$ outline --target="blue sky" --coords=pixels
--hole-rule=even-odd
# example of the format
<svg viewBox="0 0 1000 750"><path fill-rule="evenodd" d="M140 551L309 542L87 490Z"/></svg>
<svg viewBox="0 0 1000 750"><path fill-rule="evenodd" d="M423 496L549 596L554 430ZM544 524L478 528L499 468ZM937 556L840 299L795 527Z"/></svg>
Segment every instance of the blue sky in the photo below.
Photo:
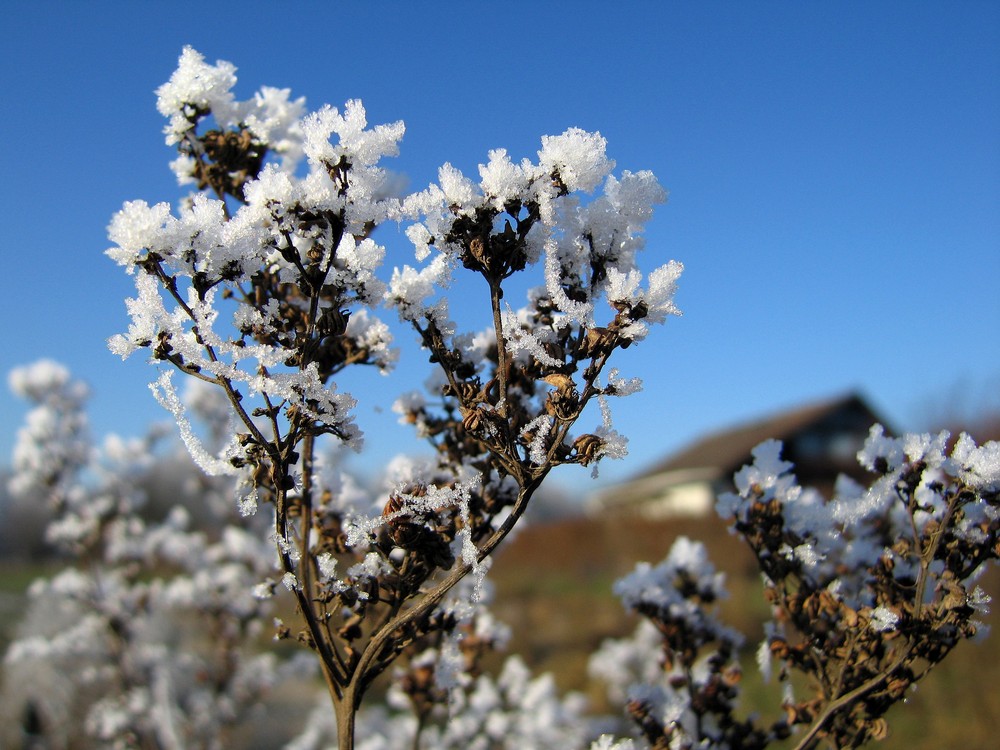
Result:
<svg viewBox="0 0 1000 750"><path fill-rule="evenodd" d="M677 300L685 312L619 359L623 374L643 377L645 391L615 404L616 427L632 439L629 458L602 468L603 481L633 473L705 430L859 388L891 423L918 430L950 411L1000 410L1000 5L994 2L766 3L426 3L13 3L6 4L0 82L7 113L0 123L4 152L0 198L6 227L1 370L45 356L58 359L91 384L94 431L135 434L163 415L145 388L155 372L138 359L123 363L106 350L104 340L128 325L122 300L132 292L131 280L103 255L107 222L124 200L175 201L181 194L170 171L153 90L168 78L184 45L237 65L241 99L263 85L289 87L313 108L361 97L373 123L403 119L408 129L393 168L408 175L412 188L425 187L445 160L472 174L491 148L506 147L514 158L534 157L541 137L574 126L602 132L618 170L652 169L671 194L648 230L646 268L677 258L687 265ZM377 467L389 454L417 446L388 410L392 395L424 377L420 356L388 380L370 374L351 385L373 454L360 467ZM25 407L4 389L0 397L0 456L8 456ZM404 237L386 234L390 265L413 261ZM589 472L568 468L555 478L582 489Z"/></svg>

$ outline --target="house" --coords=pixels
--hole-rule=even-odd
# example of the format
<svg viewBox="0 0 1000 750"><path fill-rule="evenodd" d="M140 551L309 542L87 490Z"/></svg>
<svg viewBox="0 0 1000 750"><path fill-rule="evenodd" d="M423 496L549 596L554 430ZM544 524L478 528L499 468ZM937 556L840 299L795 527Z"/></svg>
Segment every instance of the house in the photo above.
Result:
<svg viewBox="0 0 1000 750"><path fill-rule="evenodd" d="M652 519L679 516L701 516L710 512L719 493L733 490L732 477L742 466L751 462L751 451L758 444L770 438L780 439L784 445L782 457L794 463L794 472L803 486L812 486L829 497L838 475L845 474L867 484L871 479L855 459L872 425L877 422L890 429L859 394L852 393L842 397L804 406L708 435L625 482L598 491L588 501L588 514L624 513Z"/></svg>

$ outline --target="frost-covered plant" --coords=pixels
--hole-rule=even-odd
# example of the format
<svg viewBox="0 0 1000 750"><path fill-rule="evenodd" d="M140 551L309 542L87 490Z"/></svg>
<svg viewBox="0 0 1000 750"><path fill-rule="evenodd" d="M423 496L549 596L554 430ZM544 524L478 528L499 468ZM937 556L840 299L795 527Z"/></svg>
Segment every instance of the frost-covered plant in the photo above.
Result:
<svg viewBox="0 0 1000 750"><path fill-rule="evenodd" d="M964 433L948 452L948 433L891 438L876 424L857 459L877 476L868 489L842 477L831 500L799 486L776 440L756 447L753 462L735 475L737 493L721 496L717 509L756 554L774 617L758 650L758 662L767 680L777 660L779 680L785 684L784 715L768 725L734 717L740 672L733 653L738 639L710 617L709 606L722 595L721 580L708 563L702 546L679 539L666 560L654 568L644 563L615 586L625 605L647 618L630 640L607 642L592 660L591 671L608 682L612 699L627 695L629 712L653 748L761 748L797 733L795 748L856 747L887 734L885 715L961 641L986 631L981 620L989 600L975 581L1000 554L1000 442L978 446ZM805 675L808 693L797 698L792 691L794 674ZM658 647L660 668L654 680L649 666Z"/></svg>
<svg viewBox="0 0 1000 750"><path fill-rule="evenodd" d="M734 715L742 672L737 656L744 637L719 623L713 613L715 603L726 597L723 574L715 572L703 545L681 536L673 545L666 559L655 567L641 562L632 573L617 581L613 589L628 610L637 612L644 617L631 639L607 641L591 658L590 674L606 682L612 702L626 701L626 710L652 748L763 748L765 737L751 721L739 719Z"/></svg>
<svg viewBox="0 0 1000 750"><path fill-rule="evenodd" d="M146 512L151 472L163 458L152 453L162 431L154 429L144 440L123 440L113 435L97 446L90 437L84 408L87 389L55 362L41 361L10 373L12 390L35 403L16 439L11 487L19 497L47 499L52 512L46 538L75 561L49 579L38 580L30 587L28 611L4 659L4 712L25 709L38 719L49 747L67 746L80 728L96 742L105 747L218 748L225 734L287 670L273 654L262 653L256 645L270 604L253 596L253 586L273 569L273 553L258 525L237 515L231 501L231 483L196 481L190 499L214 506L219 523L217 533L191 528L189 512L180 504L159 519ZM191 399L195 413L211 415L203 392ZM12 727L17 716L5 715Z"/></svg>
<svg viewBox="0 0 1000 750"><path fill-rule="evenodd" d="M626 454L625 439L613 429L607 398L632 394L640 385L607 366L613 353L645 338L649 327L678 312L672 301L681 266L673 261L650 273L646 286L636 264L643 228L665 194L650 172L613 174L601 135L574 129L544 139L536 161L513 162L504 149L492 151L475 182L447 163L429 188L402 198L382 159L397 154L403 123L369 127L360 101L309 113L284 90L264 89L247 102L234 99L232 64L210 64L188 47L170 81L159 89L158 108L169 120L165 136L180 152L172 168L197 190L177 207L130 202L111 220L109 256L135 275L137 296L127 302L132 324L109 344L123 358L143 349L167 366L153 386L158 399L174 415L193 458L210 474L241 477L240 507L247 515L268 504L279 567L273 582L293 592L301 621L295 637L315 652L336 711L340 750L353 748L355 715L371 682L417 645L443 637L459 640L474 606L442 608L450 592L471 572L480 583L490 554L517 523L546 474L561 464L591 465ZM436 461L410 467L373 510L324 478L315 458L323 437L360 449L363 438L352 417L353 397L336 389L336 377L349 365L388 370L395 362L389 329L374 313L381 305L395 310L437 366L439 387L428 397L410 394L396 408L436 449ZM224 391L238 423L230 441L215 454L205 449L189 425L171 378L174 369ZM461 272L479 278L487 331L463 330L452 320L444 289ZM379 277L386 249L375 239L385 223L404 223L419 265L394 268L387 282ZM525 307L511 308L510 277L537 274ZM603 421L593 432L573 435L584 409L597 402Z"/></svg>

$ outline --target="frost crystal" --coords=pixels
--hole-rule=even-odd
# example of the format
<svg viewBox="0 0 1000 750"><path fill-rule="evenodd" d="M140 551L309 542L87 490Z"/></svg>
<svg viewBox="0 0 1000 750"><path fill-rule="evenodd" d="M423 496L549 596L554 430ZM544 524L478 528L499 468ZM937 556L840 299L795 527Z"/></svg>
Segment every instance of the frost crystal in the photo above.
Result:
<svg viewBox="0 0 1000 750"><path fill-rule="evenodd" d="M900 615L884 606L879 606L872 610L871 615L871 628L877 632L882 632L895 630Z"/></svg>
<svg viewBox="0 0 1000 750"><path fill-rule="evenodd" d="M589 133L577 128L572 128L559 136L546 136L542 138L542 148L538 153L540 167L552 174L558 174L560 181L570 191L579 190L590 192L603 180L614 167L614 162L606 157L606 140L598 133Z"/></svg>
<svg viewBox="0 0 1000 750"><path fill-rule="evenodd" d="M212 457L204 448L202 443L195 434L185 414L184 405L176 393L172 383L173 371L166 371L160 377L150 388L158 402L171 413L178 425L183 440L191 455L199 466L210 476L227 475L235 475L240 472L229 462ZM245 506L248 510L256 506L248 502Z"/></svg>
<svg viewBox="0 0 1000 750"><path fill-rule="evenodd" d="M198 110L211 110L222 127L228 125L239 116L230 89L236 84L235 67L231 63L220 61L214 66L208 65L201 54L189 46L184 48L177 69L172 75L169 81L157 89L157 108L162 115L169 118L169 125L165 128L167 146L178 142L193 125L194 116Z"/></svg>

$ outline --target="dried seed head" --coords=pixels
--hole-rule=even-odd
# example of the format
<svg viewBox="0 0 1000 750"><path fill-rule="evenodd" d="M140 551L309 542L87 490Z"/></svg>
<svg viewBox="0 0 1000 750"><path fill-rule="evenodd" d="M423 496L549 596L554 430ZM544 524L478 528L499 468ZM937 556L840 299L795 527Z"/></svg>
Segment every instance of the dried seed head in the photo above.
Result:
<svg viewBox="0 0 1000 750"><path fill-rule="evenodd" d="M405 499L396 493L392 493L389 497L385 505L381 516L388 519L391 515L394 518L389 521L403 517L394 515L405 509Z"/></svg>
<svg viewBox="0 0 1000 750"><path fill-rule="evenodd" d="M573 446L579 461L584 466L588 465L599 458L601 450L603 446L603 441L599 436L592 434L583 434L574 441Z"/></svg>
<svg viewBox="0 0 1000 750"><path fill-rule="evenodd" d="M607 328L601 327L595 327L588 330L587 335L581 346L581 356L591 358L596 358L609 353L613 350L617 338L617 334Z"/></svg>
<svg viewBox="0 0 1000 750"><path fill-rule="evenodd" d="M463 420L463 425L464 429L471 433L477 432L483 425L482 411L478 409L473 409L468 411Z"/></svg>
<svg viewBox="0 0 1000 750"><path fill-rule="evenodd" d="M252 473L251 480L253 487L258 488L268 485L271 481L271 468L270 463L265 460L260 460L255 465Z"/></svg>
<svg viewBox="0 0 1000 750"><path fill-rule="evenodd" d="M476 261L485 266L486 260L486 244L481 237L472 237L469 243L469 253Z"/></svg>
<svg viewBox="0 0 1000 750"><path fill-rule="evenodd" d="M332 307L323 311L317 322L317 328L321 336L342 336L346 331L350 316L350 310L342 310Z"/></svg>
<svg viewBox="0 0 1000 750"><path fill-rule="evenodd" d="M558 373L554 373L546 376L542 379L547 383L557 388L560 393L568 394L575 390L575 383L571 377L567 375Z"/></svg>

